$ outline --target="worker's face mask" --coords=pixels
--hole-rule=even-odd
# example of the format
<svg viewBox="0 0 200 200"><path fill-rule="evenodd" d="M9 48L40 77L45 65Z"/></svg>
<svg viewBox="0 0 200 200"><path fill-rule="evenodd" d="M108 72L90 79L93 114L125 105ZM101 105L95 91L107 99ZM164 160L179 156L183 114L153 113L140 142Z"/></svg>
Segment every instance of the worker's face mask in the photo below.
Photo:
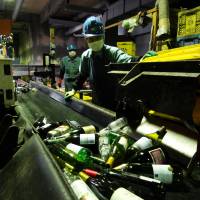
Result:
<svg viewBox="0 0 200 200"><path fill-rule="evenodd" d="M75 57L76 55L76 51L69 51L69 56L71 57Z"/></svg>
<svg viewBox="0 0 200 200"><path fill-rule="evenodd" d="M104 39L102 37L100 40L94 41L92 42L88 41L88 47L91 49L93 50L91 51L98 52L103 48L104 43Z"/></svg>

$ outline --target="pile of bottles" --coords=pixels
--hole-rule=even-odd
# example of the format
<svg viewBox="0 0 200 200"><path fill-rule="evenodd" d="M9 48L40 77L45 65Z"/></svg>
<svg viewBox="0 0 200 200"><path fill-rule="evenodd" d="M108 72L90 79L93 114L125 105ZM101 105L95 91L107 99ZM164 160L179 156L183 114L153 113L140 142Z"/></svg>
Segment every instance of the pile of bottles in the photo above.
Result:
<svg viewBox="0 0 200 200"><path fill-rule="evenodd" d="M100 130L95 125L82 126L75 121L68 121L48 123L45 117L36 121L34 125L37 131L61 168L65 177L70 184L74 192L78 199L97 200L95 199L106 200L114 200L165 199L165 194L172 187L174 188L181 187L183 183L184 170L169 160L166 150L162 145L162 139L165 135L167 131L164 126L155 132L144 136L136 140L133 138L134 132L128 124L127 119L122 117L110 123L104 129Z"/></svg>
<svg viewBox="0 0 200 200"><path fill-rule="evenodd" d="M0 35L0 57L9 58L14 58L14 54L13 39L13 35L12 33L9 35Z"/></svg>

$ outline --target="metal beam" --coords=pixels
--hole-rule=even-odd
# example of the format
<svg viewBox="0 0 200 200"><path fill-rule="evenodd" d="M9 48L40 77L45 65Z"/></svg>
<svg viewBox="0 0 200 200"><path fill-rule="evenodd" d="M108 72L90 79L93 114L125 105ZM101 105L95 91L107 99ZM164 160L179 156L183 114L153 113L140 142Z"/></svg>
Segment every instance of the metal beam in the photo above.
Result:
<svg viewBox="0 0 200 200"><path fill-rule="evenodd" d="M66 36L70 35L76 32L81 30L82 28L82 24L79 25L74 27L70 29L66 32L65 33Z"/></svg>
<svg viewBox="0 0 200 200"><path fill-rule="evenodd" d="M65 2L65 0L49 0L49 3L45 6L40 15L40 23L43 23L48 20L48 18L54 14L62 7L63 7L63 6Z"/></svg>
<svg viewBox="0 0 200 200"><path fill-rule="evenodd" d="M82 23L78 22L69 20L63 20L52 18L49 19L49 24L56 27L72 27L80 25Z"/></svg>
<svg viewBox="0 0 200 200"><path fill-rule="evenodd" d="M16 0L15 5L15 6L12 16L12 20L15 21L23 4L24 0Z"/></svg>
<svg viewBox="0 0 200 200"><path fill-rule="evenodd" d="M81 30L82 29L82 25L79 25L70 29L66 32L65 33L66 36L70 35L76 32ZM100 3L96 4L93 8L97 9L103 6L104 5L106 9L108 9L108 5L109 6L107 1L106 0L102 0ZM81 12L81 13L77 15L72 19L77 20L79 20L77 19L83 18L87 16L87 13L83 12ZM75 36L80 37L82 36L79 34L74 34Z"/></svg>
<svg viewBox="0 0 200 200"><path fill-rule="evenodd" d="M64 9L65 11L69 11L82 12L92 14L90 13L95 14L102 14L106 11L103 9L93 8L89 7L81 6L70 4L66 4L65 8Z"/></svg>

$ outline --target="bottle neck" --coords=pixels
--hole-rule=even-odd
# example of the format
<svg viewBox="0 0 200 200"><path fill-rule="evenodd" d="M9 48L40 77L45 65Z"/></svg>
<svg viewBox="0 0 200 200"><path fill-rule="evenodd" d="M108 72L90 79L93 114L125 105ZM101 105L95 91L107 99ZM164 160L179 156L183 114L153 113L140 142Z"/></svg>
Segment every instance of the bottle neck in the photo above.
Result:
<svg viewBox="0 0 200 200"><path fill-rule="evenodd" d="M84 182L85 182L89 181L90 177L91 176L88 176L85 172L81 171L80 173L79 171L79 175Z"/></svg>
<svg viewBox="0 0 200 200"><path fill-rule="evenodd" d="M113 156L109 156L109 157L106 163L108 165L111 167L113 166L115 159Z"/></svg>

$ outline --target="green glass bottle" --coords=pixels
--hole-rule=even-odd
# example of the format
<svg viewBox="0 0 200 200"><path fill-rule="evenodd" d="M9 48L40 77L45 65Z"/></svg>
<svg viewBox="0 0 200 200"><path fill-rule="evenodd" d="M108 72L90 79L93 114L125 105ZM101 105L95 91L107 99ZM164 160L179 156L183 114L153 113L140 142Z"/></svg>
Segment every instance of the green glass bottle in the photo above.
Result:
<svg viewBox="0 0 200 200"><path fill-rule="evenodd" d="M112 147L117 140L122 136L128 136L125 133L121 131L114 131L110 130L108 131L104 134L102 134L99 138L99 152L102 159L106 161L108 158ZM128 139L128 146L134 142L133 138L127 137Z"/></svg>
<svg viewBox="0 0 200 200"><path fill-rule="evenodd" d="M49 144L56 143L60 143L64 142L64 141L73 143L74 144L79 145L83 147L85 147L91 150L93 153L98 154L99 139L99 135L94 133L86 134L74 134L68 133L68 136L65 134L66 137L62 137L52 138L44 140L44 142Z"/></svg>
<svg viewBox="0 0 200 200"><path fill-rule="evenodd" d="M109 157L106 163L111 167L118 162L122 161L125 155L126 151L128 147L128 138L124 136L121 136L113 145L110 152Z"/></svg>
<svg viewBox="0 0 200 200"><path fill-rule="evenodd" d="M67 154L71 153L72 156L73 154L73 159L74 157L77 161L88 164L88 166L91 161L90 157L92 154L92 152L88 149L78 145L71 143L65 142L64 140L64 142L57 144L53 144L54 146L57 145L59 147L59 151L64 152L68 153Z"/></svg>
<svg viewBox="0 0 200 200"><path fill-rule="evenodd" d="M80 166L80 167L84 168L84 166L91 166L90 163L87 162L87 160L82 161L78 160L77 161L77 157L76 154L72 151L68 149L64 148L66 147L60 144L50 144L52 145L48 145L49 150L55 155L59 157L66 162L76 167L76 166Z"/></svg>

